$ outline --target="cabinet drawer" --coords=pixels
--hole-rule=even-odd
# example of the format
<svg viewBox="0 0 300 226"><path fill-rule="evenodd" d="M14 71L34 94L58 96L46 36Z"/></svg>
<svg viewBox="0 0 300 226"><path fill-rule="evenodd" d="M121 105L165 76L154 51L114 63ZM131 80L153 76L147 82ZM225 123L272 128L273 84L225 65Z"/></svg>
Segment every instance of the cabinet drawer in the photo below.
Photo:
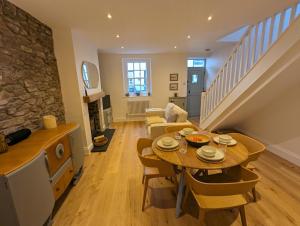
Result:
<svg viewBox="0 0 300 226"><path fill-rule="evenodd" d="M74 175L74 172L72 164L68 164L67 163L66 167L62 167L64 171L62 173L59 178L54 179L52 183L53 191L55 199L56 200L61 196L68 186Z"/></svg>
<svg viewBox="0 0 300 226"><path fill-rule="evenodd" d="M70 147L69 140L67 136L64 137L56 142L48 148L46 150L48 162L48 166L50 175L50 177L52 177L64 162L70 157L71 153Z"/></svg>

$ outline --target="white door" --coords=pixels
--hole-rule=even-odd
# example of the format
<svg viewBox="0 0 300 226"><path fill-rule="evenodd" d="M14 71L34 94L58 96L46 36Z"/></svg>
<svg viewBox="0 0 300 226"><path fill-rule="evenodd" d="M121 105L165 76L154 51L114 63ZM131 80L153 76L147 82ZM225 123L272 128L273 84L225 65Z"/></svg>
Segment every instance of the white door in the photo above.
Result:
<svg viewBox="0 0 300 226"><path fill-rule="evenodd" d="M204 90L204 84L205 68L203 67L201 68L188 68L188 72L187 91L187 108L189 116L190 117L200 116L201 98L201 94Z"/></svg>

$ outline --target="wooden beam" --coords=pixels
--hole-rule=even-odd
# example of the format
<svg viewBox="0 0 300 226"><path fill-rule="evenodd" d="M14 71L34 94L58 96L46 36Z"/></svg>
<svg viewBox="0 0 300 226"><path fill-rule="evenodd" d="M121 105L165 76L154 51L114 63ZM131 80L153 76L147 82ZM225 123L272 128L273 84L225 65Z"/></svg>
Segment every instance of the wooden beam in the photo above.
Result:
<svg viewBox="0 0 300 226"><path fill-rule="evenodd" d="M105 96L105 94L102 90L101 92L97 92L97 93L86 96L83 96L83 99L84 103L88 103L93 102Z"/></svg>

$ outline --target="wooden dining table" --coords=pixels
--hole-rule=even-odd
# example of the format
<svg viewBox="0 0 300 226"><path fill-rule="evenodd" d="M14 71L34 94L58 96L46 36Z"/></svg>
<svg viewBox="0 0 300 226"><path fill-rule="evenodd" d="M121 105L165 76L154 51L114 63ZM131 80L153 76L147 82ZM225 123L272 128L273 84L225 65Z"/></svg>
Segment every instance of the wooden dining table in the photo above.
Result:
<svg viewBox="0 0 300 226"><path fill-rule="evenodd" d="M179 134L176 132L171 133L167 133L160 136L155 139L152 145L153 152L161 159L173 165L182 167L180 175L179 187L177 196L176 207L176 217L179 217L182 211L181 207L182 203L183 196L185 188L185 172L187 168L203 170L211 170L224 169L232 167L240 164L247 160L248 156L248 152L246 147L241 143L237 141L237 144L232 146L228 146L225 153L225 157L222 161L218 162L209 162L202 160L197 157L196 150L198 149L188 144L184 137L177 141L179 142L179 146L172 150L168 150L161 148L157 145L157 141L164 137L169 137L178 138ZM213 146L219 146L213 141L213 137L218 135L213 133L205 132L200 132L210 137L210 141L208 145Z"/></svg>

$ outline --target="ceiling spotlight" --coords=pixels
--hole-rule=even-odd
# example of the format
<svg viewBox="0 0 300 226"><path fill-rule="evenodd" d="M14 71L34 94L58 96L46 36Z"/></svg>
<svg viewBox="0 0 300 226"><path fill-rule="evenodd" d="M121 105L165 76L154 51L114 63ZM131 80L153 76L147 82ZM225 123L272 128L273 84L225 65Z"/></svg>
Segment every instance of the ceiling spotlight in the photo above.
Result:
<svg viewBox="0 0 300 226"><path fill-rule="evenodd" d="M212 20L212 16L209 16L208 19L208 21L211 21Z"/></svg>
<svg viewBox="0 0 300 226"><path fill-rule="evenodd" d="M109 13L108 12L107 17L108 19L112 19L112 15Z"/></svg>
<svg viewBox="0 0 300 226"><path fill-rule="evenodd" d="M121 46L121 49L124 49L124 46Z"/></svg>
<svg viewBox="0 0 300 226"><path fill-rule="evenodd" d="M174 46L174 49L177 49L177 46Z"/></svg>
<svg viewBox="0 0 300 226"><path fill-rule="evenodd" d="M116 38L120 38L120 35L118 34L117 33Z"/></svg>
<svg viewBox="0 0 300 226"><path fill-rule="evenodd" d="M189 35L186 36L188 37L186 38L191 39L191 36Z"/></svg>

